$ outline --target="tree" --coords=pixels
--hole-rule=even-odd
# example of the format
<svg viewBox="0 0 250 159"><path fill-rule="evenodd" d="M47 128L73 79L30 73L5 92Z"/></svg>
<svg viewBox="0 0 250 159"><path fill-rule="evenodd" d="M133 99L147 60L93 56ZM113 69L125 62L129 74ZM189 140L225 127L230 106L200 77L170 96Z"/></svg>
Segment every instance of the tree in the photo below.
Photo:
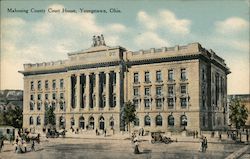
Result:
<svg viewBox="0 0 250 159"><path fill-rule="evenodd" d="M54 128L56 124L56 119L54 111L54 109L51 105L51 107L48 107L45 112L45 125L51 127L53 127Z"/></svg>
<svg viewBox="0 0 250 159"><path fill-rule="evenodd" d="M5 125L12 126L16 128L22 128L22 124L23 118L22 109L18 106L17 105L14 109L12 108L8 108L7 110L0 113L0 121L1 125Z"/></svg>
<svg viewBox="0 0 250 159"><path fill-rule="evenodd" d="M248 111L246 107L244 106L246 105L241 105L240 101L237 99L232 99L230 102L229 109L230 107L230 113L229 117L232 123L235 124L236 128L236 129L240 129L243 125L244 126L248 117Z"/></svg>
<svg viewBox="0 0 250 159"><path fill-rule="evenodd" d="M126 125L128 126L129 133L130 135L130 123L135 121L136 119L136 113L135 115L136 110L134 104L132 104L129 100L125 105L124 109L124 113L123 120L124 120Z"/></svg>

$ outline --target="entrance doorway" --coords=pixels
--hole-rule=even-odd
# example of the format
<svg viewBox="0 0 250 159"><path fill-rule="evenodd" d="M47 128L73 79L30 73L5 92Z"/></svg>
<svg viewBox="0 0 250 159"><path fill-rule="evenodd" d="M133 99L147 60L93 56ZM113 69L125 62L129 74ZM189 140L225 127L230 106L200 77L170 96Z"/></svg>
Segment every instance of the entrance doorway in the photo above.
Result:
<svg viewBox="0 0 250 159"><path fill-rule="evenodd" d="M101 116L99 122L99 128L100 130L104 130L105 128L105 122L104 117Z"/></svg>

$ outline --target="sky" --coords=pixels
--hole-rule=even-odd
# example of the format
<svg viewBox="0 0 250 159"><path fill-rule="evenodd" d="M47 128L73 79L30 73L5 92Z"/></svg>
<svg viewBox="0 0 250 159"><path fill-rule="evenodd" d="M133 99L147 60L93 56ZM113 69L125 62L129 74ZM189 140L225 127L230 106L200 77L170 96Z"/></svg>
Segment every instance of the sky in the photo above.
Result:
<svg viewBox="0 0 250 159"><path fill-rule="evenodd" d="M145 49L165 47L171 47L177 45L184 45L195 42L198 42L207 49L211 49L224 59L232 73L228 75L228 94L249 94L250 85L249 74L250 61L249 52L249 0L209 0L205 1L189 0L169 0L163 1L159 0L153 1L148 0L136 1L135 0L121 1L106 0L102 1L91 0L81 1L34 1L30 0L26 1L21 0L17 1L1 1L1 41L0 64L1 68L0 77L0 89L23 89L23 75L17 72L23 69L23 63L36 63L53 61L67 59L67 53L73 52L89 48L92 42L92 36L103 34L105 38L105 41L108 46L121 46L131 51L136 51L141 49ZM73 13L54 12L57 10L63 11L63 8L77 11ZM85 13L90 10L105 10L107 13ZM44 12L31 12L31 10L44 10ZM20 12L10 12L15 9ZM50 13L49 10L55 11ZM81 9L85 11L81 13Z"/></svg>

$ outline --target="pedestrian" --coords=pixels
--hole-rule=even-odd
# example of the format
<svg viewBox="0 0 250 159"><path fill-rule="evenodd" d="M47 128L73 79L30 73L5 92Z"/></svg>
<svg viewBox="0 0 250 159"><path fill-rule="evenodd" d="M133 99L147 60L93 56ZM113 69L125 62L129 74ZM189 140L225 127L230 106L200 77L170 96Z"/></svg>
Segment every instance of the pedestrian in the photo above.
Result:
<svg viewBox="0 0 250 159"><path fill-rule="evenodd" d="M140 153L139 150L139 144L137 138L135 138L134 143L135 147L134 148L134 154L139 154Z"/></svg>
<svg viewBox="0 0 250 159"><path fill-rule="evenodd" d="M2 151L4 144L4 139L1 139L0 142L0 153Z"/></svg>
<svg viewBox="0 0 250 159"><path fill-rule="evenodd" d="M205 153L208 146L207 145L207 138L205 136L204 141L204 151Z"/></svg>
<svg viewBox="0 0 250 159"><path fill-rule="evenodd" d="M249 133L247 129L246 131L246 140L248 143L249 139Z"/></svg>
<svg viewBox="0 0 250 159"><path fill-rule="evenodd" d="M204 143L203 136L200 138L200 150L198 151L203 152Z"/></svg>
<svg viewBox="0 0 250 159"><path fill-rule="evenodd" d="M141 131L143 137L144 135L144 129L142 127L142 133Z"/></svg>
<svg viewBox="0 0 250 159"><path fill-rule="evenodd" d="M98 135L98 130L96 128L96 135Z"/></svg>
<svg viewBox="0 0 250 159"><path fill-rule="evenodd" d="M196 137L197 139L198 137L198 133L197 129L195 133Z"/></svg>
<svg viewBox="0 0 250 159"><path fill-rule="evenodd" d="M31 151L35 151L35 144L34 140L32 140Z"/></svg>
<svg viewBox="0 0 250 159"><path fill-rule="evenodd" d="M219 137L220 141L222 138L222 134L223 133L219 132Z"/></svg>
<svg viewBox="0 0 250 159"><path fill-rule="evenodd" d="M104 135L106 138L106 129L104 129Z"/></svg>

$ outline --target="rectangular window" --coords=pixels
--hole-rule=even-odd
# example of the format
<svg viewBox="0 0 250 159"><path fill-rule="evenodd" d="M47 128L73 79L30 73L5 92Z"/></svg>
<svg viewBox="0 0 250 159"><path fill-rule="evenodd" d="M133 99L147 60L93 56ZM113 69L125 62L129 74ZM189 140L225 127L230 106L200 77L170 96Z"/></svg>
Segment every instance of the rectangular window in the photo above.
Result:
<svg viewBox="0 0 250 159"><path fill-rule="evenodd" d="M49 83L47 79L45 82L45 89L48 90L49 88Z"/></svg>
<svg viewBox="0 0 250 159"><path fill-rule="evenodd" d="M184 108L187 106L187 98L180 98L181 103L181 107Z"/></svg>
<svg viewBox="0 0 250 159"><path fill-rule="evenodd" d="M206 100L204 98L202 101L202 108L205 109L206 104Z"/></svg>
<svg viewBox="0 0 250 159"><path fill-rule="evenodd" d="M145 89L145 96L150 96L150 89L151 88L147 87Z"/></svg>
<svg viewBox="0 0 250 159"><path fill-rule="evenodd" d="M139 104L139 100L137 99L135 99L133 100L135 108L138 108Z"/></svg>
<svg viewBox="0 0 250 159"><path fill-rule="evenodd" d="M64 99L64 93L60 93L60 99Z"/></svg>
<svg viewBox="0 0 250 159"><path fill-rule="evenodd" d="M41 100L41 94L38 94L37 99L40 100Z"/></svg>
<svg viewBox="0 0 250 159"><path fill-rule="evenodd" d="M161 82L162 80L162 76L161 71L156 71L156 80L157 82Z"/></svg>
<svg viewBox="0 0 250 159"><path fill-rule="evenodd" d="M186 74L186 69L181 69L181 80L186 80L187 79Z"/></svg>
<svg viewBox="0 0 250 159"><path fill-rule="evenodd" d="M64 80L62 79L60 79L60 89L63 89L64 87Z"/></svg>
<svg viewBox="0 0 250 159"><path fill-rule="evenodd" d="M145 72L145 81L146 83L150 83L150 73L149 72Z"/></svg>
<svg viewBox="0 0 250 159"><path fill-rule="evenodd" d="M172 108L174 105L174 99L172 98L168 98L167 103L168 101L168 107Z"/></svg>
<svg viewBox="0 0 250 159"><path fill-rule="evenodd" d="M202 81L205 81L205 69L203 67L202 72Z"/></svg>
<svg viewBox="0 0 250 159"><path fill-rule="evenodd" d="M52 95L52 99L55 100L56 98L56 93L53 93Z"/></svg>
<svg viewBox="0 0 250 159"><path fill-rule="evenodd" d="M156 108L158 109L162 108L162 99L156 99Z"/></svg>
<svg viewBox="0 0 250 159"><path fill-rule="evenodd" d="M174 77L173 72L174 74L173 70L168 70L168 79L169 81L173 81L174 79L174 78L173 75Z"/></svg>
<svg viewBox="0 0 250 159"><path fill-rule="evenodd" d="M168 93L169 95L173 95L174 93L174 88L171 84L169 87L168 85Z"/></svg>
<svg viewBox="0 0 250 159"><path fill-rule="evenodd" d="M185 84L184 86L183 84L181 87L181 94L186 94L187 93L186 88Z"/></svg>
<svg viewBox="0 0 250 159"><path fill-rule="evenodd" d="M144 99L144 101L145 109L149 109L150 107L150 99Z"/></svg>
<svg viewBox="0 0 250 159"><path fill-rule="evenodd" d="M34 99L34 95L32 93L30 96L30 100L33 101Z"/></svg>
<svg viewBox="0 0 250 159"><path fill-rule="evenodd" d="M32 80L30 83L30 89L33 90L34 90L34 82Z"/></svg>
<svg viewBox="0 0 250 159"><path fill-rule="evenodd" d="M140 88L136 87L134 89L134 96L139 96L139 89Z"/></svg>
<svg viewBox="0 0 250 159"><path fill-rule="evenodd" d="M38 86L37 84L38 90L41 90L41 84L42 86L41 81L38 81Z"/></svg>
<svg viewBox="0 0 250 159"><path fill-rule="evenodd" d="M161 96L162 94L162 87L156 87L156 95Z"/></svg>
<svg viewBox="0 0 250 159"><path fill-rule="evenodd" d="M134 73L134 83L139 83L139 73Z"/></svg>
<svg viewBox="0 0 250 159"><path fill-rule="evenodd" d="M54 91L56 88L56 80L53 80L52 83L52 87Z"/></svg>
<svg viewBox="0 0 250 159"><path fill-rule="evenodd" d="M48 94L45 94L45 99L48 100L49 96Z"/></svg>

